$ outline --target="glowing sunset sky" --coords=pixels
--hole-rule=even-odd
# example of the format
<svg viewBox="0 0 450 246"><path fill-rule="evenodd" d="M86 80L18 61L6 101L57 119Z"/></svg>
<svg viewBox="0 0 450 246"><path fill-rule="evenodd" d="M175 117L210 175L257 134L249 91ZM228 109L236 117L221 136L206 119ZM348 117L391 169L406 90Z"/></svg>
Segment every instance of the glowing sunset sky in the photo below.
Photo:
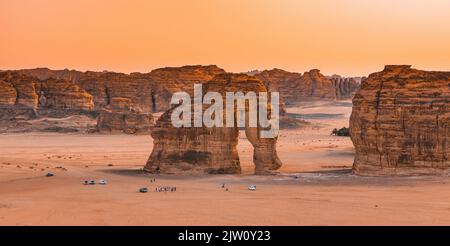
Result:
<svg viewBox="0 0 450 246"><path fill-rule="evenodd" d="M381 70L384 64L411 64L418 68L434 70L450 70L450 1L444 0L145 0L0 0L0 69L10 69L40 67L49 67L55 69L70 68L82 70L110 70L126 72L138 71L145 72L158 67L192 64L215 64L229 71L239 72L255 69L269 69L274 67L300 72L318 67L324 74L362 75Z"/></svg>

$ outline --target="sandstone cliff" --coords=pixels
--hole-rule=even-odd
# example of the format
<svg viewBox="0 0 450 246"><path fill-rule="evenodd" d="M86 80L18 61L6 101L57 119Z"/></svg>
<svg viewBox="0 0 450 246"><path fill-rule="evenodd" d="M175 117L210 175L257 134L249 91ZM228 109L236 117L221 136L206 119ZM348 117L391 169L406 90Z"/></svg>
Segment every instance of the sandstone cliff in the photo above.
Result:
<svg viewBox="0 0 450 246"><path fill-rule="evenodd" d="M152 88L150 81L140 77L131 76L123 73L105 72L93 72L87 71L75 82L78 84L94 97L95 110L101 110L110 105L112 101L112 98L125 98L129 99L133 106L141 111L151 113L153 106L151 98Z"/></svg>
<svg viewBox="0 0 450 246"><path fill-rule="evenodd" d="M274 69L270 70L266 70L254 76L264 82L269 89L269 91L279 91L281 99L287 105L294 105L299 102L314 100L336 100L336 90L331 80L321 74L319 70L314 69L304 73L304 74L289 72L279 69Z"/></svg>
<svg viewBox="0 0 450 246"><path fill-rule="evenodd" d="M184 91L192 93L194 83L204 83L210 80L215 76L226 72L214 65L205 66L197 65L190 66L157 68L149 73L135 73L129 74L110 72L81 72L73 70L52 70L44 68L17 70L19 73L42 80L45 80L50 78L66 80L77 84L93 96L95 110L102 109L110 104L111 98L116 97L127 98L131 100L134 106L146 113L167 111L170 107L170 100L173 92Z"/></svg>
<svg viewBox="0 0 450 246"><path fill-rule="evenodd" d="M127 125L134 129L150 129L151 125L146 124L150 113L163 112L171 108L170 101L174 92L185 91L192 94L194 83L206 83L219 75L226 73L224 70L214 65L204 66L195 65L193 66L171 67L156 69L148 73L137 73L127 74L111 72L82 72L74 70L52 70L44 68L18 70L9 72L16 78L9 81L1 80L0 84L1 88L0 93L5 96L0 100L3 110L2 118L16 118L20 116L31 119L41 116L58 117L77 115L78 111L91 112L88 116L93 117L100 115L98 130L104 132L123 130L131 133L135 130L127 130ZM279 91L281 98L281 127L295 128L306 123L287 117L285 105L289 106L305 100L313 100L318 99L333 100L337 94L332 83L317 70L312 70L302 75L298 73L292 73L277 69L257 73L256 76L266 84L270 91ZM118 98L128 101L133 110L129 111L118 109L112 105ZM124 122L132 122L124 120L124 113L130 119L138 117L136 121L142 120L142 127Z"/></svg>
<svg viewBox="0 0 450 246"><path fill-rule="evenodd" d="M289 72L279 69L274 69L270 70L265 70L261 72L254 75L254 76L262 81L267 87L269 91L274 92L279 92L281 101L286 104L290 105L294 104L299 101L304 100L299 93L302 87L299 82L302 76L300 73L295 73Z"/></svg>
<svg viewBox="0 0 450 246"><path fill-rule="evenodd" d="M192 95L195 82L196 83L205 83L211 80L217 75L226 73L224 70L214 65L202 66L195 65L191 66L159 68L152 71L148 74L142 75L152 82L154 92L152 95L156 104L155 108L155 112L164 111L168 110L171 107L170 102L173 93L183 91Z"/></svg>
<svg viewBox="0 0 450 246"><path fill-rule="evenodd" d="M64 110L88 111L92 111L94 107L93 97L83 89L76 84L65 80L48 79L40 82L38 85L37 95L39 95L39 99L38 108L46 108Z"/></svg>
<svg viewBox="0 0 450 246"><path fill-rule="evenodd" d="M350 121L351 137L356 149L356 154L353 168L355 173L379 175L388 174L416 174L448 172L450 165L450 72L430 72L413 69L409 66L386 66L383 71L372 74L362 82L360 89L353 99L353 110Z"/></svg>
<svg viewBox="0 0 450 246"><path fill-rule="evenodd" d="M12 84L4 81L2 80L0 80L0 107L7 106L12 106L16 104L17 96L17 92Z"/></svg>
<svg viewBox="0 0 450 246"><path fill-rule="evenodd" d="M46 80L51 78L61 80L65 80L75 82L79 80L79 78L85 73L75 70L71 70L67 69L61 70L53 70L46 68L36 68L32 69L25 69L17 70L18 73L24 74L28 76L36 78L40 80Z"/></svg>
<svg viewBox="0 0 450 246"><path fill-rule="evenodd" d="M4 95L0 101L0 107L11 110L20 109L32 112L39 113L47 112L53 110L54 112L70 110L79 111L91 111L94 107L92 96L75 84L69 81L52 79L42 80L19 73L9 71L0 73L0 94Z"/></svg>
<svg viewBox="0 0 450 246"><path fill-rule="evenodd" d="M339 76L333 76L333 77L329 79L331 80L336 91L336 99L352 99L356 92L359 88L360 84L355 78L346 78Z"/></svg>
<svg viewBox="0 0 450 246"><path fill-rule="evenodd" d="M97 123L97 127L98 131L105 133L123 132L128 134L143 133L149 132L154 124L153 117L151 113L143 113L140 109L134 108L131 100L127 98L112 97L109 106L101 110L98 119Z"/></svg>
<svg viewBox="0 0 450 246"><path fill-rule="evenodd" d="M239 131L238 127L187 127L175 128L170 121L173 108L161 116L151 134L154 140L154 147L144 170L154 173L209 173L213 174L220 173L240 173L241 171L237 147ZM265 139L260 137L258 133L258 128L252 128L247 125L245 129L247 137L254 147L254 154L255 172L259 174L268 173L279 168L281 163L277 156L276 149L276 138ZM209 91L218 92L224 97L226 91L231 92L241 91L245 93L249 91L258 92L263 92L267 90L264 84L256 78L241 74L222 74L217 76L212 80L204 85L203 90L204 94ZM226 115L224 111L223 119L224 125L226 121ZM203 112L208 108L203 105Z"/></svg>
<svg viewBox="0 0 450 246"><path fill-rule="evenodd" d="M80 111L91 111L93 117L99 115L96 129L101 132L118 132L122 131L127 133L148 132L154 123L151 113L165 111L170 108L170 101L174 92L183 91L192 92L194 83L205 83L217 75L226 72L215 65L209 66L194 66L172 67L156 69L148 73L137 73L127 74L111 72L81 72L73 70L52 70L44 68L28 69L8 72L0 82L0 94L4 95L0 102L2 109L2 118L14 119L18 116L24 116L29 120L43 115L51 117L59 117L75 115ZM117 106L118 101L127 102L128 106ZM13 76L14 78L5 79L9 76Z"/></svg>

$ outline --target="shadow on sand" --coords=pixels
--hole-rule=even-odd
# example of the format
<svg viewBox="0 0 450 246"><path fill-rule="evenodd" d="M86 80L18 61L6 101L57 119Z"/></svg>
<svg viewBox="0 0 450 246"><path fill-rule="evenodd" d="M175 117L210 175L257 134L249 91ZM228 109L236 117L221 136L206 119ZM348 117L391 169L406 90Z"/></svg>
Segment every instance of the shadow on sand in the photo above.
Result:
<svg viewBox="0 0 450 246"><path fill-rule="evenodd" d="M444 182L448 181L448 177L424 176L410 176L406 177L394 176L386 176L382 177L370 176L361 176L353 174L351 167L345 168L333 167L329 166L330 170L321 170L297 173L280 173L272 175L209 175L161 175L148 173L140 169L117 169L101 170L101 172L124 176L139 178L155 178L163 180L174 180L199 181L234 184L256 184L261 185L265 184L282 185L331 186L390 186L394 185L399 186L409 186L417 184L419 182Z"/></svg>

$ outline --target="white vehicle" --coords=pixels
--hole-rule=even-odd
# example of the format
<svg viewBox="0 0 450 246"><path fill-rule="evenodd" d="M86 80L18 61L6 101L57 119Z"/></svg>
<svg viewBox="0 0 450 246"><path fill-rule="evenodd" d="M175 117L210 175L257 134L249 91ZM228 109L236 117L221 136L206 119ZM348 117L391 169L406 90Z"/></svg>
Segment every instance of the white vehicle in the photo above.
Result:
<svg viewBox="0 0 450 246"><path fill-rule="evenodd" d="M107 181L103 179L100 179L99 182L100 185L106 185L107 183Z"/></svg>
<svg viewBox="0 0 450 246"><path fill-rule="evenodd" d="M252 191L255 191L256 189L256 185L251 185L251 187L250 185L248 189Z"/></svg>

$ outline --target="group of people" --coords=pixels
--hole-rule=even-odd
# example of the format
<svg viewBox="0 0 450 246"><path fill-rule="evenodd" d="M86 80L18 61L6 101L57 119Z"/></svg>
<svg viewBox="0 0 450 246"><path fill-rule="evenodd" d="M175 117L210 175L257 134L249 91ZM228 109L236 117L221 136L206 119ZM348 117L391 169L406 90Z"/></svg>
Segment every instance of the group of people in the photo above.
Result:
<svg viewBox="0 0 450 246"><path fill-rule="evenodd" d="M229 191L228 186L227 188L224 182L221 187L223 189L225 189L225 191Z"/></svg>
<svg viewBox="0 0 450 246"><path fill-rule="evenodd" d="M168 186L164 186L162 187L156 187L155 190L157 192L176 192L176 187Z"/></svg>
<svg viewBox="0 0 450 246"><path fill-rule="evenodd" d="M172 186L160 186L162 187L157 187L155 188L155 192L174 192L176 191L176 187ZM139 190L139 192L143 193L147 193L148 192L148 188L144 187ZM150 181L150 183L154 183L156 182L156 178L151 178Z"/></svg>

